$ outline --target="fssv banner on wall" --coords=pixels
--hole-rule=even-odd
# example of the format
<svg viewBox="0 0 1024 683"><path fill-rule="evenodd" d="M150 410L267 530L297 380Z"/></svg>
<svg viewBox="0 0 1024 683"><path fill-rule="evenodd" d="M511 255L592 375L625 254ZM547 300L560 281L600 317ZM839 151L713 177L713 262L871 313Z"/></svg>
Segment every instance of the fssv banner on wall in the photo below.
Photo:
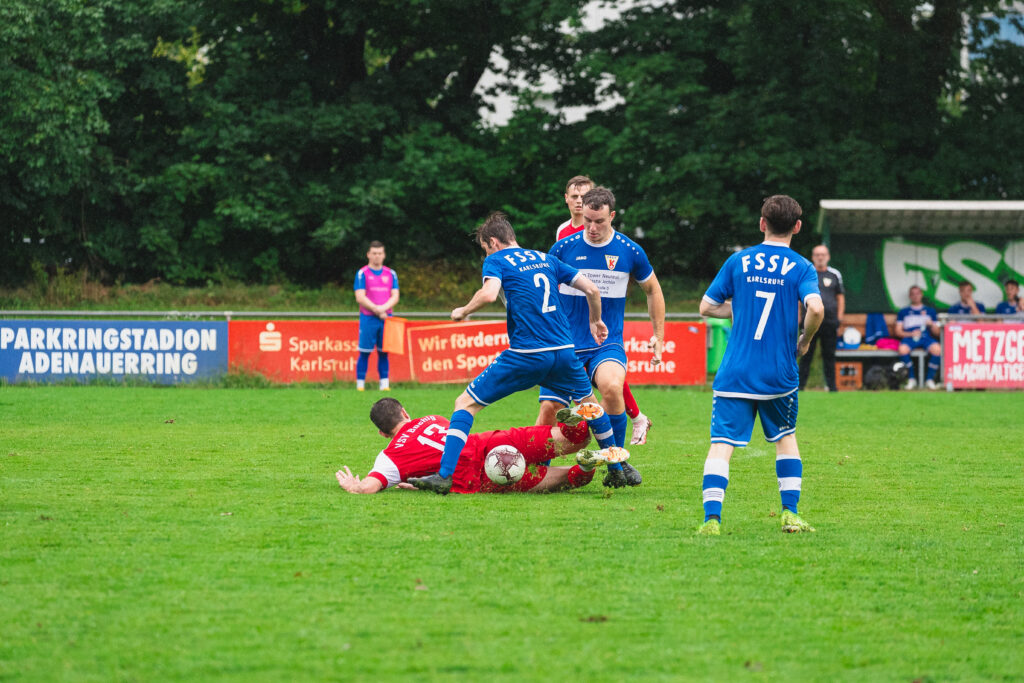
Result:
<svg viewBox="0 0 1024 683"><path fill-rule="evenodd" d="M9 382L56 382L71 379L82 381L99 378L123 379L134 378L165 384L180 383L221 376L228 371L228 326L226 322L130 321L9 320L0 322L0 374Z"/></svg>
<svg viewBox="0 0 1024 683"><path fill-rule="evenodd" d="M229 325L229 364L232 371L258 373L276 382L319 381L354 381L358 336L358 321L232 321ZM405 354L390 354L390 379L395 382L414 380L423 383L468 383L509 345L504 321L454 323L409 320L405 322ZM624 343L629 364L627 376L632 384L697 385L706 382L706 332L703 322L667 322L663 362L659 367L650 363L651 351L648 345L652 327L649 322L626 322L624 333ZM375 358L370 359L367 380L377 379Z"/></svg>
<svg viewBox="0 0 1024 683"><path fill-rule="evenodd" d="M955 388L1024 389L1024 324L949 323L944 327L943 352L943 365L946 382Z"/></svg>

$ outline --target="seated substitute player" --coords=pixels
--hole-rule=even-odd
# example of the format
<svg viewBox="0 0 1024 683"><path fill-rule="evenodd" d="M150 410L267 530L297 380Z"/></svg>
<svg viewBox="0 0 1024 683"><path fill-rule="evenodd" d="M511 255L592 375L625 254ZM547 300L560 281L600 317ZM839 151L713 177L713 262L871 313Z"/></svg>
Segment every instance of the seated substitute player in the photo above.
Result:
<svg viewBox="0 0 1024 683"><path fill-rule="evenodd" d="M729 477L729 461L735 448L748 445L755 417L759 416L766 440L776 443L776 469L782 505L782 530L788 532L810 532L815 530L797 515L802 475L802 464L795 434L798 406L799 373L796 359L807 352L811 340L824 319L824 309L814 265L790 248L792 238L801 228L801 206L789 196L776 195L764 200L759 225L765 241L730 256L706 291L699 308L702 315L733 320L732 330L720 368L714 379L711 424L711 444L705 464L703 480L703 503L705 520L698 533L719 536L722 506ZM801 302L806 309L803 334L799 333L798 311Z"/></svg>
<svg viewBox="0 0 1024 683"><path fill-rule="evenodd" d="M477 412L504 397L540 384L550 387L554 395L566 401L596 402L585 372L573 351L573 339L559 301L558 285L565 283L584 293L589 307L589 330L598 345L605 340L609 331L601 319L601 296L598 287L577 271L546 253L518 246L513 227L504 213L494 212L476 230L476 240L487 255L483 264L483 285L466 305L452 310L451 320L459 321L497 298L503 290L507 310L508 348L474 379L456 400L438 473L427 476L409 478L409 484L441 494L447 494L453 485L452 477ZM590 424L601 449L616 445L608 416L602 415Z"/></svg>
<svg viewBox="0 0 1024 683"><path fill-rule="evenodd" d="M1019 283L1013 279L1009 279L1004 284L1004 288L1006 299L998 304L995 309L995 313L1006 315L1014 315L1024 313L1024 303L1019 295Z"/></svg>
<svg viewBox="0 0 1024 683"><path fill-rule="evenodd" d="M583 197L585 228L583 232L559 241L551 249L550 254L565 263L570 263L597 285L601 292L601 316L608 329L608 339L602 344L596 344L587 327L588 308L583 298L567 287L560 287L560 295L572 330L576 353L602 397L602 404L611 422L616 446L625 446L626 419L623 389L627 366L623 337L626 292L631 276L646 293L655 342L652 363L660 364L664 337L665 302L658 280L644 250L632 240L614 229L612 222L615 216L615 196L606 187L596 187ZM609 487L636 486L643 482L640 474L630 463L622 463L621 468L611 464L603 483ZM538 423L552 424L555 410L568 403L543 384L540 391L541 408Z"/></svg>
<svg viewBox="0 0 1024 683"><path fill-rule="evenodd" d="M628 457L628 453L584 450L590 439L587 422L567 409L559 416L566 421L554 426L525 427L471 434L465 444L453 478L452 492L461 493L519 492L544 493L585 486L593 477L595 468L617 457ZM449 423L443 416L434 415L412 419L398 400L389 397L378 400L371 408L370 419L389 443L377 456L372 469L363 480L353 475L347 466L336 472L336 477L342 489L355 494L376 493L387 488L416 488L406 482L409 478L434 472L439 466ZM521 480L512 486L500 486L490 481L484 472L484 462L488 452L499 445L511 445L522 453L528 466ZM543 460L576 453L576 464L570 467L564 466L549 467L537 464Z"/></svg>
<svg viewBox="0 0 1024 683"><path fill-rule="evenodd" d="M974 291L974 286L970 281L964 280L958 286L960 299L948 309L947 313L954 315L977 315L986 313L986 308L984 304L975 300L973 295Z"/></svg>
<svg viewBox="0 0 1024 683"><path fill-rule="evenodd" d="M389 390L389 363L388 354L383 351L383 336L384 322L392 313L393 306L399 301L399 289L397 273L392 269L383 265L386 256L384 245L378 241L372 241L367 252L368 264L357 271L354 284L355 298L360 307L357 371L357 390L361 391L365 390L365 377L367 372L370 354L377 348L379 388L385 391Z"/></svg>
<svg viewBox="0 0 1024 683"><path fill-rule="evenodd" d="M595 187L594 183L588 176L578 175L570 179L566 185L564 198L570 213L570 219L561 224L556 230L556 242L583 231L585 226L583 198L586 193ZM630 445L645 444L652 422L649 417L642 413L628 384L624 380L622 392L627 416L633 421ZM542 407L537 424L550 424L552 412L550 408L546 410Z"/></svg>
<svg viewBox="0 0 1024 683"><path fill-rule="evenodd" d="M901 308L897 315L895 326L896 336L900 339L898 351L901 360L908 369L909 377L905 389L915 389L919 383L916 377L916 366L911 357L911 350L919 348L925 348L929 355L925 385L928 389L935 390L939 388L934 379L940 366L941 347L937 339L942 335L936 322L937 316L936 309L923 305L923 292L920 286L912 285L909 290L910 306Z"/></svg>

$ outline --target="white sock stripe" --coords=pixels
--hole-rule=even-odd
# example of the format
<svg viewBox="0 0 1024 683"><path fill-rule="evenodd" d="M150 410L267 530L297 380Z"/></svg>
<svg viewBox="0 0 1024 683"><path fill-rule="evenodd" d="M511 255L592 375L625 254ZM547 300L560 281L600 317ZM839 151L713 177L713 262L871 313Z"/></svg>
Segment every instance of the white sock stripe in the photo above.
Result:
<svg viewBox="0 0 1024 683"><path fill-rule="evenodd" d="M449 428L447 431L447 436L454 436L460 439L464 442L468 440L468 435L464 432L457 429L453 429Z"/></svg>
<svg viewBox="0 0 1024 683"><path fill-rule="evenodd" d="M707 458L705 462L704 475L717 475L728 479L729 475L729 461L718 458Z"/></svg>
<svg viewBox="0 0 1024 683"><path fill-rule="evenodd" d="M595 438L600 439L609 438L613 436L613 431L614 430L610 429L605 432L599 433L595 433Z"/></svg>
<svg viewBox="0 0 1024 683"><path fill-rule="evenodd" d="M794 455L778 454L776 458L777 461L784 460L796 460L800 461L801 457L798 455Z"/></svg>
<svg viewBox="0 0 1024 683"><path fill-rule="evenodd" d="M708 488L703 490L703 501L705 502L712 501L723 502L724 498L725 490L721 488Z"/></svg>
<svg viewBox="0 0 1024 683"><path fill-rule="evenodd" d="M783 478L778 478L779 488L780 491L800 491L802 478L800 477L785 477Z"/></svg>

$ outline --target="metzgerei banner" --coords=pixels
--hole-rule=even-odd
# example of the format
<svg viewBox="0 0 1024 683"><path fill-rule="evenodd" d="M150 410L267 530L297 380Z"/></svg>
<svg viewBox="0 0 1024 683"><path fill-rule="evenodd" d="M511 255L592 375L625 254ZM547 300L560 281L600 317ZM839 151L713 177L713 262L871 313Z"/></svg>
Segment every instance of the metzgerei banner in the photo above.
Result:
<svg viewBox="0 0 1024 683"><path fill-rule="evenodd" d="M943 364L946 382L954 388L988 388L1019 389L1024 388L1024 324L949 323L944 329Z"/></svg>

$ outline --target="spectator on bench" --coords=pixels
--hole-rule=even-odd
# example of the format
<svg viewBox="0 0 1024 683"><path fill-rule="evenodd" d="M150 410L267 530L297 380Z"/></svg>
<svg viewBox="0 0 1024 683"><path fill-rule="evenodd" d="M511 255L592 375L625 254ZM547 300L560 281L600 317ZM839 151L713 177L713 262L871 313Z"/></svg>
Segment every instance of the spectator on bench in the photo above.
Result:
<svg viewBox="0 0 1024 683"><path fill-rule="evenodd" d="M918 384L915 365L911 358L911 350L919 348L925 348L929 355L925 385L930 390L939 389L934 379L940 365L941 346L937 340L941 333L936 323L937 317L936 309L923 305L923 291L918 285L912 285L909 290L910 306L902 308L898 313L895 328L896 334L900 341L898 351L901 361L907 366L909 376L905 389L915 389Z"/></svg>

